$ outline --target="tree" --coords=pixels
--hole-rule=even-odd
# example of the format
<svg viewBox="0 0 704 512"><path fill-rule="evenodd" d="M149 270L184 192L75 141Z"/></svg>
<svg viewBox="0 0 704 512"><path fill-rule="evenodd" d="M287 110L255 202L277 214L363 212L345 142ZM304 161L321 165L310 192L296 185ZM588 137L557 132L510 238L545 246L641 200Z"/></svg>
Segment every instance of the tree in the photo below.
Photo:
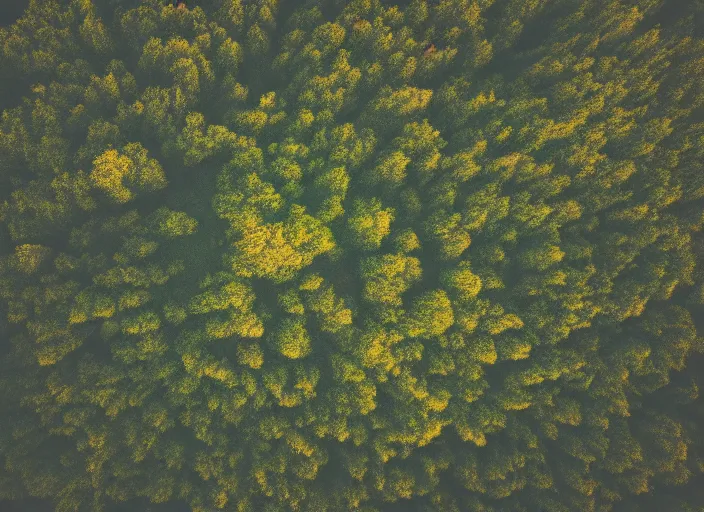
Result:
<svg viewBox="0 0 704 512"><path fill-rule="evenodd" d="M243 52L240 45L235 41L228 37L219 45L217 52L216 62L223 73L228 73L235 75L243 60Z"/></svg>
<svg viewBox="0 0 704 512"><path fill-rule="evenodd" d="M701 510L704 498L696 484L702 472L704 410L701 406L703 283L704 47L701 0L680 3L675 10L663 1L385 0L313 1L31 0L18 20L0 23L0 336L0 501L26 496L43 498L58 510L107 510L119 501L140 510L146 501L206 510L331 512L341 510L544 511Z"/></svg>
<svg viewBox="0 0 704 512"><path fill-rule="evenodd" d="M395 90L388 86L384 86L380 90L375 99L370 103L369 110L366 115L370 123L376 128L380 130L385 121L387 124L389 119L401 119L423 111L427 108L433 95L433 91L428 89L421 89L408 86Z"/></svg>
<svg viewBox="0 0 704 512"><path fill-rule="evenodd" d="M398 150L382 157L375 168L371 171L369 181L373 184L382 183L391 187L398 187L403 183L406 177L406 168L412 160Z"/></svg>
<svg viewBox="0 0 704 512"><path fill-rule="evenodd" d="M257 24L253 24L248 31L246 37L247 48L254 56L262 56L268 52L270 46L269 37L265 31Z"/></svg>
<svg viewBox="0 0 704 512"><path fill-rule="evenodd" d="M254 342L250 344L240 344L237 349L238 361L241 365L247 366L253 369L257 369L261 368L264 362L264 356L260 346Z"/></svg>
<svg viewBox="0 0 704 512"><path fill-rule="evenodd" d="M406 323L406 328L409 336L426 338L441 335L453 325L454 321L454 315L451 302L445 291L440 290L425 292L416 299L414 301L409 313Z"/></svg>
<svg viewBox="0 0 704 512"><path fill-rule="evenodd" d="M245 231L241 239L235 242L235 252L232 256L232 267L240 275L244 277L256 276L269 278L276 282L282 282L293 278L296 272L311 264L314 258L333 249L335 245L331 231L317 219L305 213L305 208L295 205L291 210L288 219L284 222L253 227Z"/></svg>
<svg viewBox="0 0 704 512"><path fill-rule="evenodd" d="M461 262L457 267L445 270L440 280L448 289L457 294L458 300L470 300L474 298L479 294L482 285L481 280L478 276L472 273L467 262Z"/></svg>
<svg viewBox="0 0 704 512"><path fill-rule="evenodd" d="M120 203L129 202L135 195L126 185L130 185L139 190L154 191L164 188L167 184L164 172L156 159L148 158L147 151L138 143L132 143L125 146L122 150L122 154L116 150L112 149L105 151L93 161L93 168L90 174L90 178L96 188L102 189L113 201Z"/></svg>
<svg viewBox="0 0 704 512"><path fill-rule="evenodd" d="M420 262L417 258L391 254L368 257L361 260L361 273L364 284L364 296L367 301L396 306L402 305L402 294L421 278L422 271Z"/></svg>
<svg viewBox="0 0 704 512"><path fill-rule="evenodd" d="M348 216L347 224L351 243L357 248L368 251L378 249L381 245L382 240L390 233L390 226L394 219L394 208L389 208L383 209L381 201L375 197L368 200L359 198L354 200L350 214Z"/></svg>
<svg viewBox="0 0 704 512"><path fill-rule="evenodd" d="M103 191L116 202L123 203L128 201L133 198L132 192L123 184L123 180L128 177L132 163L128 157L119 154L117 150L108 150L102 154L93 161L93 169L90 175L91 180L95 186Z"/></svg>
<svg viewBox="0 0 704 512"><path fill-rule="evenodd" d="M290 359L300 359L305 357L311 353L311 340L309 335L302 320L293 318L288 318L282 322L274 335L273 343L276 350L283 356Z"/></svg>
<svg viewBox="0 0 704 512"><path fill-rule="evenodd" d="M421 247L420 241L417 235L410 229L406 229L397 233L394 238L394 243L395 247L399 252L406 253L413 252Z"/></svg>
<svg viewBox="0 0 704 512"><path fill-rule="evenodd" d="M173 238L192 234L196 231L198 223L196 220L190 217L184 212L180 212L169 210L168 208L162 207L152 214L149 222L156 233L166 238Z"/></svg>
<svg viewBox="0 0 704 512"><path fill-rule="evenodd" d="M12 263L14 268L18 271L27 274L35 273L39 268L42 262L46 260L50 253L50 249L41 245L33 244L24 244L15 247L14 255Z"/></svg>
<svg viewBox="0 0 704 512"><path fill-rule="evenodd" d="M464 251L470 246L471 238L468 232L461 224L462 216L456 213L450 214L444 210L437 210L431 214L425 223L424 228L429 237L434 240L438 244L441 254L444 259L455 259L461 256Z"/></svg>

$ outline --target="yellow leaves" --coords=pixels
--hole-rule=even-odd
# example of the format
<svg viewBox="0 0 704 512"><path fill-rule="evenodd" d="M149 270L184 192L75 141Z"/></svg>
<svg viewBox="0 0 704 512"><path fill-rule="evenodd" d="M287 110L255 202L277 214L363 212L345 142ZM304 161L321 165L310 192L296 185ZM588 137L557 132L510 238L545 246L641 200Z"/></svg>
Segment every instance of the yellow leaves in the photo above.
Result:
<svg viewBox="0 0 704 512"><path fill-rule="evenodd" d="M415 300L408 316L407 324L406 328L409 336L414 337L429 338L443 334L446 331L454 324L454 314L451 301L444 290L432 290L422 294Z"/></svg>
<svg viewBox="0 0 704 512"><path fill-rule="evenodd" d="M287 291L278 295L278 303L286 313L298 315L301 315L305 313L305 308L297 291L293 289Z"/></svg>
<svg viewBox="0 0 704 512"><path fill-rule="evenodd" d="M310 109L304 108L299 110L297 114L295 126L302 130L311 127L315 119L313 112Z"/></svg>
<svg viewBox="0 0 704 512"><path fill-rule="evenodd" d="M496 499L525 480L517 470L549 489L548 469L525 467L524 454L491 445L488 450L466 450L459 459L441 448L443 427L457 424L460 438L479 447L504 424L511 446L540 447L540 432L532 432L515 412L535 404L531 426L556 439L563 450L569 429L582 421L579 410L558 410L553 392L567 379L570 387L588 392L589 413L612 418L627 413L629 390L657 384L648 374L662 363L680 369L693 341L656 331L625 363L598 359L608 341L578 335L569 347L558 343L600 311L617 320L643 312L624 325L623 339L639 338L642 319L680 284L696 281L689 232L661 212L687 192L687 175L667 180L678 163L691 166L701 141L696 129L677 138L696 95L695 85L678 84L660 101L638 106L652 97L633 90L653 65L651 88L669 67L643 57L632 75L620 58L630 52L652 51L619 44L619 57L606 75L586 52L576 57L553 54L514 84L464 84L454 78L434 92L403 85L448 61L441 53L451 38L469 71L492 51L480 33L462 33L454 25L483 23L475 0L439 2L458 11L431 35L438 47L421 57L423 43L398 30L413 10L429 7L418 0L408 10L374 8L375 2L357 1L340 18L342 25L315 26L321 15L316 9L296 11L278 70L296 76L286 95L291 103L285 114L280 89L261 88L247 107L245 86L253 73L236 74L243 51L215 24L200 24L209 15L200 9L179 12L160 34L188 31L189 38L147 43L139 76L154 86L125 88L120 66L90 82L83 107L75 107L70 121L38 110L32 135L15 135L9 114L3 117L0 154L12 157L3 163L11 187L29 145L42 140L42 130L59 134L42 151L59 147L62 122L84 135L97 111L117 101L117 117L88 136L97 141L74 167L93 161L88 174L64 171L57 157L32 179L47 189L28 187L2 207L3 221L14 213L30 219L2 241L44 240L32 228L57 225L62 234L76 209L82 223L72 232L69 256L54 261L58 273L43 267L49 259L43 246L21 245L1 264L0 293L10 320L29 324L25 340L42 365L54 364L80 342L70 334L103 335L115 362L80 378L80 398L56 384L29 402L45 422L54 414L70 436L98 417L65 415L55 409L83 399L99 416L123 414L129 406L139 425L142 403L174 404L189 418L183 424L209 445L193 466L209 489L192 494L187 481L172 486L190 497L194 508L323 508L327 493L308 489L329 453L342 458L351 481L339 496L329 496L338 508L384 507L376 499L424 496L438 510L453 509L436 480L454 473L471 493L489 492ZM156 215L103 222L101 194L121 206L141 192L164 187L165 175L143 149L115 145L146 130L172 163L190 166L199 188L166 198L173 207L184 199L203 225L197 239L179 238L194 232L197 222L184 214L139 200L139 211ZM217 98L199 98L208 118L238 116L240 126L263 135L258 141L208 124L190 103L207 66L197 54L217 58L219 83L201 91L218 95L228 107L218 112ZM79 61L61 66L62 80L34 92L58 109L71 75L89 80ZM385 52L372 64L339 49L350 31L370 37L361 43L370 54L373 48ZM359 111L347 101L374 99L374 79L400 88L384 88L367 108L371 129L337 114ZM143 416L141 426L132 430L165 431L171 409ZM250 34L249 49L264 50L274 27L262 24ZM165 468L186 469L194 454L157 454ZM154 501L170 496L159 476L139 488ZM571 351L591 350L598 371L579 370ZM126 461L144 458L142 433L131 436ZM161 290L156 287L177 271L170 260L184 258L190 267ZM132 33L140 45L153 31L147 16ZM221 228L200 209L216 193L212 206L225 221ZM594 483L572 475L569 484L588 496ZM94 295L80 295L84 270L95 279ZM588 427L594 454L609 443ZM219 249L226 251L225 277L215 277ZM277 2L257 7L246 15L253 20ZM237 11L240 0L223 0L223 11ZM667 360L661 354L669 336L676 338ZM549 70L577 76L566 84ZM74 279L77 283L67 294L55 290ZM365 91L355 91L364 65ZM643 130L648 117L668 115ZM370 190L364 180L392 185ZM197 274L210 274L194 292ZM648 158L631 161L634 147ZM683 460L686 445L671 446ZM606 226L605 219L635 226ZM491 306L511 303L510 313ZM66 91L81 102L81 89ZM354 199L379 195L379 202Z"/></svg>
<svg viewBox="0 0 704 512"><path fill-rule="evenodd" d="M279 439L284 436L286 432L290 427L288 423L284 418L273 416L264 416L259 422L259 433L261 437L266 440L275 439Z"/></svg>
<svg viewBox="0 0 704 512"><path fill-rule="evenodd" d="M364 454L354 451L345 454L345 466L347 470L352 478L361 482L367 472L368 457Z"/></svg>
<svg viewBox="0 0 704 512"><path fill-rule="evenodd" d="M169 414L166 408L153 407L147 410L143 416L145 422L159 431L162 432L166 431L173 423L169 418Z"/></svg>
<svg viewBox="0 0 704 512"><path fill-rule="evenodd" d="M302 321L294 319L285 319L282 323L275 337L275 346L281 355L290 359L299 359L307 356L311 350L311 339Z"/></svg>
<svg viewBox="0 0 704 512"><path fill-rule="evenodd" d="M369 368L378 367L385 371L389 371L395 364L395 360L391 352L391 347L404 338L397 333L392 333L380 328L371 331L363 335L357 348L356 349L359 357L364 367Z"/></svg>
<svg viewBox="0 0 704 512"><path fill-rule="evenodd" d="M80 33L86 43L96 52L104 54L112 49L112 45L108 31L101 19L89 14L85 19L79 30Z"/></svg>
<svg viewBox="0 0 704 512"><path fill-rule="evenodd" d="M356 199L353 204L351 212L347 219L347 225L355 245L364 250L373 250L379 248L383 239L390 233L390 228L395 216L395 210L391 208L382 209L382 205L380 199L373 198L368 200L362 199Z"/></svg>
<svg viewBox="0 0 704 512"><path fill-rule="evenodd" d="M269 110L273 109L276 105L276 94L273 90L264 94L260 97L259 108L263 110Z"/></svg>
<svg viewBox="0 0 704 512"><path fill-rule="evenodd" d="M303 455L306 457L310 457L313 455L315 447L310 443L299 433L294 431L290 431L286 436L286 442L293 452Z"/></svg>
<svg viewBox="0 0 704 512"><path fill-rule="evenodd" d="M107 297L99 297L94 304L93 315L94 318L99 318L104 319L112 317L114 314L116 309L113 300Z"/></svg>
<svg viewBox="0 0 704 512"><path fill-rule="evenodd" d="M223 383L228 387L234 387L237 383L236 376L232 370L221 363L216 362L212 362L204 366L203 371L203 375Z"/></svg>
<svg viewBox="0 0 704 512"><path fill-rule="evenodd" d="M293 246L288 243L284 235L284 227L283 223L257 226L245 232L241 240L236 243L236 247L245 261L251 262L253 270L252 274L260 276L275 275L280 269L288 267L299 267L303 261L303 256L297 252Z"/></svg>
<svg viewBox="0 0 704 512"><path fill-rule="evenodd" d="M432 393L425 399L424 403L431 411L436 412L441 412L445 410L449 404L451 398L451 394L447 390L443 390L437 393Z"/></svg>
<svg viewBox="0 0 704 512"><path fill-rule="evenodd" d="M103 433L101 434L96 433L88 434L88 445L95 450L99 450L104 447L107 439L107 435Z"/></svg>
<svg viewBox="0 0 704 512"><path fill-rule="evenodd" d="M582 60L574 64L573 67L574 71L580 73L585 72L591 68L595 64L596 60L592 57L584 57Z"/></svg>
<svg viewBox="0 0 704 512"><path fill-rule="evenodd" d="M204 314L221 311L227 312L227 316L223 315L210 318L206 321L206 332L209 336L220 339L229 337L236 334L243 337L259 337L265 332L261 319L254 313L250 309L254 300L254 296L250 286L238 281L231 281L233 276L226 274L216 276L218 286L193 297L190 302L189 311L195 314Z"/></svg>
<svg viewBox="0 0 704 512"><path fill-rule="evenodd" d="M532 349L532 345L526 341L523 341L517 338L509 338L505 337L500 339L499 346L502 359L515 360L522 360L528 358Z"/></svg>
<svg viewBox="0 0 704 512"><path fill-rule="evenodd" d="M495 95L493 90L487 95L482 90L478 95L468 102L469 111L473 113L479 111L483 107L488 104L492 103L496 101Z"/></svg>
<svg viewBox="0 0 704 512"><path fill-rule="evenodd" d="M243 85L239 83L234 83L227 91L227 98L235 102L244 103L247 99L249 91L248 87Z"/></svg>
<svg viewBox="0 0 704 512"><path fill-rule="evenodd" d="M37 271L42 262L46 260L50 253L50 249L41 245L33 244L24 244L15 247L13 262L15 269L25 274L31 274Z"/></svg>
<svg viewBox="0 0 704 512"><path fill-rule="evenodd" d="M331 321L335 324L341 326L348 325L352 325L352 310L348 308L344 308L339 310L331 317Z"/></svg>
<svg viewBox="0 0 704 512"><path fill-rule="evenodd" d="M247 130L256 135L260 133L266 125L270 116L265 112L260 110L248 110L236 114L234 120L238 127L243 130Z"/></svg>
<svg viewBox="0 0 704 512"><path fill-rule="evenodd" d="M272 173L281 180L287 182L300 181L303 176L302 168L297 162L291 159L283 157L277 157L272 163L270 168Z"/></svg>
<svg viewBox="0 0 704 512"><path fill-rule="evenodd" d="M573 399L564 397L556 397L555 412L554 416L555 420L561 423L573 426L581 425L583 417L580 404L579 402Z"/></svg>
<svg viewBox="0 0 704 512"><path fill-rule="evenodd" d="M609 18L607 25L612 27L611 31L605 33L602 37L602 41L619 38L633 32L638 24L643 19L644 15L636 6L629 9L626 5L620 7L623 12L617 12L616 4L611 4L615 6L602 12L602 16L608 16Z"/></svg>
<svg viewBox="0 0 704 512"><path fill-rule="evenodd" d="M305 397L310 399L315 397L315 389L318 383L320 376L320 372L316 369L309 371L296 369L296 380L294 386L294 388L301 391Z"/></svg>
<svg viewBox="0 0 704 512"><path fill-rule="evenodd" d="M630 222L634 223L644 219L651 209L647 203L642 203L644 204L637 205L627 208L617 210L609 214L610 219L618 221Z"/></svg>
<svg viewBox="0 0 704 512"><path fill-rule="evenodd" d="M421 248L420 240L416 233L410 229L406 229L397 233L394 238L394 245L399 252L404 253L412 252Z"/></svg>
<svg viewBox="0 0 704 512"><path fill-rule="evenodd" d="M136 316L123 319L122 324L122 329L125 334L137 335L158 330L160 326L160 319L154 312L145 312Z"/></svg>
<svg viewBox="0 0 704 512"><path fill-rule="evenodd" d="M143 336L137 341L136 346L137 352L136 357L141 360L145 360L150 358L150 356L161 355L169 348L164 341L163 336L159 333L150 333ZM136 405L135 403L130 405Z"/></svg>
<svg viewBox="0 0 704 512"><path fill-rule="evenodd" d="M458 434L463 441L469 441L473 442L476 446L481 447L486 446L487 440L485 436L482 432L478 432L474 431L468 427L458 425L457 428Z"/></svg>
<svg viewBox="0 0 704 512"><path fill-rule="evenodd" d="M255 23L249 29L246 36L247 47L251 53L255 55L255 58L260 58L269 51L270 45L270 39L266 32L261 28L259 24Z"/></svg>
<svg viewBox="0 0 704 512"><path fill-rule="evenodd" d="M231 311L228 320L210 319L206 322L206 333L210 336L217 339L222 339L230 337L236 334L245 337L257 338L262 336L264 331L264 327L257 315L251 312L241 313Z"/></svg>
<svg viewBox="0 0 704 512"><path fill-rule="evenodd" d="M498 358L493 339L491 337L483 336L470 339L468 342L467 350L473 359L484 364L494 364Z"/></svg>
<svg viewBox="0 0 704 512"><path fill-rule="evenodd" d="M181 356L184 367L188 373L197 378L205 376L220 382L230 389L237 385L237 377L233 370L227 366L225 362L221 362L215 361L211 356L203 356L196 352L188 352ZM219 403L207 404L216 408L219 407Z"/></svg>
<svg viewBox="0 0 704 512"><path fill-rule="evenodd" d="M235 243L236 252L232 259L234 270L243 277L265 277L280 282L289 280L300 270L311 263L315 257L333 249L335 244L331 231L319 220L305 213L305 209L299 206L293 206L289 218L284 222L257 226L247 229L240 240Z"/></svg>
<svg viewBox="0 0 704 512"><path fill-rule="evenodd" d="M403 115L408 115L426 109L433 95L433 91L428 89L421 89L413 87L404 87L400 89L394 90L387 86L383 88L381 94L373 103L373 109L377 111L382 111L394 116Z"/></svg>
<svg viewBox="0 0 704 512"><path fill-rule="evenodd" d="M479 293L482 287L482 282L479 276L473 274L466 263L462 263L457 268L446 271L441 276L442 283L452 291L456 293L459 299L466 301L475 298Z"/></svg>
<svg viewBox="0 0 704 512"><path fill-rule="evenodd" d="M373 441L373 446L376 453L378 457L383 463L387 463L391 458L395 457L398 453L395 449L385 444L378 438ZM380 488L383 488L383 482L380 482Z"/></svg>
<svg viewBox="0 0 704 512"><path fill-rule="evenodd" d="M356 366L353 362L341 355L336 354L332 356L332 365L336 381L345 383L346 382L361 382L367 377L364 371Z"/></svg>
<svg viewBox="0 0 704 512"><path fill-rule="evenodd" d="M94 186L104 192L116 202L121 203L127 202L134 197L133 192L126 187L125 183L136 186L141 189L154 190L166 187L166 180L163 171L156 160L147 158L146 150L139 144L129 144L123 148L123 154L114 149L107 150L93 161L93 168L89 177Z"/></svg>
<svg viewBox="0 0 704 512"><path fill-rule="evenodd" d="M164 46L159 38L151 38L144 46L139 62L139 68L152 73L157 70L174 73L174 78L177 85L185 85L189 88L195 87L197 92L198 82L198 75L211 82L214 76L210 63L204 56L203 52L210 45L208 36L196 38L192 45L184 38L178 36L170 38ZM184 79L192 82L189 84L184 83ZM189 99L195 99L194 95Z"/></svg>
<svg viewBox="0 0 704 512"><path fill-rule="evenodd" d="M530 248L520 255L520 259L525 267L539 270L540 271L545 271L552 266L560 262L564 258L565 254L558 246L552 245L549 245L540 247Z"/></svg>
<svg viewBox="0 0 704 512"><path fill-rule="evenodd" d="M225 41L222 42L217 51L216 61L219 66L227 72L234 74L237 70L243 59L243 52L239 44L228 37Z"/></svg>
<svg viewBox="0 0 704 512"><path fill-rule="evenodd" d="M429 444L435 439L441 435L443 426L443 422L436 419L431 419L426 424L421 436L415 444L419 447L427 446ZM443 407L442 402L436 405L437 409L433 409L439 411L444 410L446 403Z"/></svg>
<svg viewBox="0 0 704 512"><path fill-rule="evenodd" d="M522 400L519 398L512 397L508 397L500 401L501 405L504 410L524 410L528 408L532 405L532 402L528 400Z"/></svg>
<svg viewBox="0 0 704 512"><path fill-rule="evenodd" d="M112 317L116 310L114 300L109 297L103 295L97 294L90 289L86 289L78 294L72 307L69 314L68 321L70 325L77 324L96 319L106 319Z"/></svg>
<svg viewBox="0 0 704 512"><path fill-rule="evenodd" d="M335 23L326 23L317 26L313 31L312 38L314 43L322 52L324 55L330 53L342 45L345 39L346 32L343 27Z"/></svg>
<svg viewBox="0 0 704 512"><path fill-rule="evenodd" d="M400 185L404 180L406 176L406 168L411 161L405 154L399 151L395 151L383 157L373 171L371 178L372 183L376 183L380 182L391 186Z"/></svg>
<svg viewBox="0 0 704 512"><path fill-rule="evenodd" d="M363 259L361 264L364 283L364 296L366 300L392 305L402 305L401 296L412 284L420 279L422 273L420 262L417 258L400 255L387 254L382 256L375 256Z"/></svg>
<svg viewBox="0 0 704 512"><path fill-rule="evenodd" d="M487 329L490 334L495 335L509 329L519 329L523 327L524 323L516 314L505 314L499 318L487 321Z"/></svg>
<svg viewBox="0 0 704 512"><path fill-rule="evenodd" d="M264 354L258 343L248 343L250 344L240 343L237 348L237 352L238 362L253 369L260 369L264 362Z"/></svg>
<svg viewBox="0 0 704 512"><path fill-rule="evenodd" d="M216 508L223 509L228 503L229 499L227 491L223 489L218 492L215 496L213 501Z"/></svg>

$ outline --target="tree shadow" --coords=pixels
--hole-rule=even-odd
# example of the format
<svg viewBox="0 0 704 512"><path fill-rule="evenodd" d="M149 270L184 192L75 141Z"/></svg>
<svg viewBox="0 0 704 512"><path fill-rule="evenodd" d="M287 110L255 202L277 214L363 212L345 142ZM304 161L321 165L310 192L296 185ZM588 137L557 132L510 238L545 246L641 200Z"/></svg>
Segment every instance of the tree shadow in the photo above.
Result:
<svg viewBox="0 0 704 512"><path fill-rule="evenodd" d="M2 8L0 8L0 27L9 26L22 16L29 4L29 0L13 0L10 2L4 2Z"/></svg>

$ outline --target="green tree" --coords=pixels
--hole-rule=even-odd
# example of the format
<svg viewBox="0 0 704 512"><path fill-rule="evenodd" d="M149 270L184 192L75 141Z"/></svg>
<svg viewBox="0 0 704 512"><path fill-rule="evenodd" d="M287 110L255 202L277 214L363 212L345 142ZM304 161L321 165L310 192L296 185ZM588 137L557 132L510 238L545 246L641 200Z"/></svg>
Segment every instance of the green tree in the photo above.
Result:
<svg viewBox="0 0 704 512"><path fill-rule="evenodd" d="M311 339L302 320L289 318L282 322L274 335L273 344L278 353L287 358L292 359L300 359L305 357L311 353Z"/></svg>
<svg viewBox="0 0 704 512"><path fill-rule="evenodd" d="M361 260L361 273L364 284L364 296L367 301L396 306L402 306L402 295L416 282L421 278L422 273L420 259L401 255L387 254L385 255L368 257Z"/></svg>
<svg viewBox="0 0 704 512"><path fill-rule="evenodd" d="M380 248L382 240L390 233L390 226L394 219L394 208L383 208L380 200L376 198L368 199L369 200L359 198L354 200L347 222L351 242L357 248L368 251Z"/></svg>
<svg viewBox="0 0 704 512"><path fill-rule="evenodd" d="M345 510L701 511L704 409L700 406L704 259L701 162L704 157L704 48L701 0L672 4L658 0L459 0L209 1L30 0L17 20L4 4L0 46L0 500L36 498L61 511L145 508L144 502L205 510L333 512Z"/></svg>
<svg viewBox="0 0 704 512"><path fill-rule="evenodd" d="M168 208L162 207L153 213L148 221L151 225L154 232L166 238L173 238L193 234L197 229L198 224L196 220L190 217L184 212L180 212L169 210Z"/></svg>
<svg viewBox="0 0 704 512"><path fill-rule="evenodd" d="M451 301L445 292L441 290L430 291L425 292L413 301L406 323L406 328L409 336L418 337L434 337L442 334L450 328L454 322L454 315Z"/></svg>

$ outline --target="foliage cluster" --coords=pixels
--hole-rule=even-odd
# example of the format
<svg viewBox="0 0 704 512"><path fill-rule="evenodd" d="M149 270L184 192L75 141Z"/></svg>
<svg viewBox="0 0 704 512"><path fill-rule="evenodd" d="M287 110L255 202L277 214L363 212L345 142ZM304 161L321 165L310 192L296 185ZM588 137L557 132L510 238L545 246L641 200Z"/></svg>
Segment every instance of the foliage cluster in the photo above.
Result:
<svg viewBox="0 0 704 512"><path fill-rule="evenodd" d="M704 302L704 41L702 0L409 0L398 5L382 0L189 0L180 8L159 0L32 0L23 16L0 34L0 499L44 498L62 512L99 511L136 498L155 503L184 502L194 511L380 511L521 512L704 511L701 479L704 471L703 336Z"/></svg>

